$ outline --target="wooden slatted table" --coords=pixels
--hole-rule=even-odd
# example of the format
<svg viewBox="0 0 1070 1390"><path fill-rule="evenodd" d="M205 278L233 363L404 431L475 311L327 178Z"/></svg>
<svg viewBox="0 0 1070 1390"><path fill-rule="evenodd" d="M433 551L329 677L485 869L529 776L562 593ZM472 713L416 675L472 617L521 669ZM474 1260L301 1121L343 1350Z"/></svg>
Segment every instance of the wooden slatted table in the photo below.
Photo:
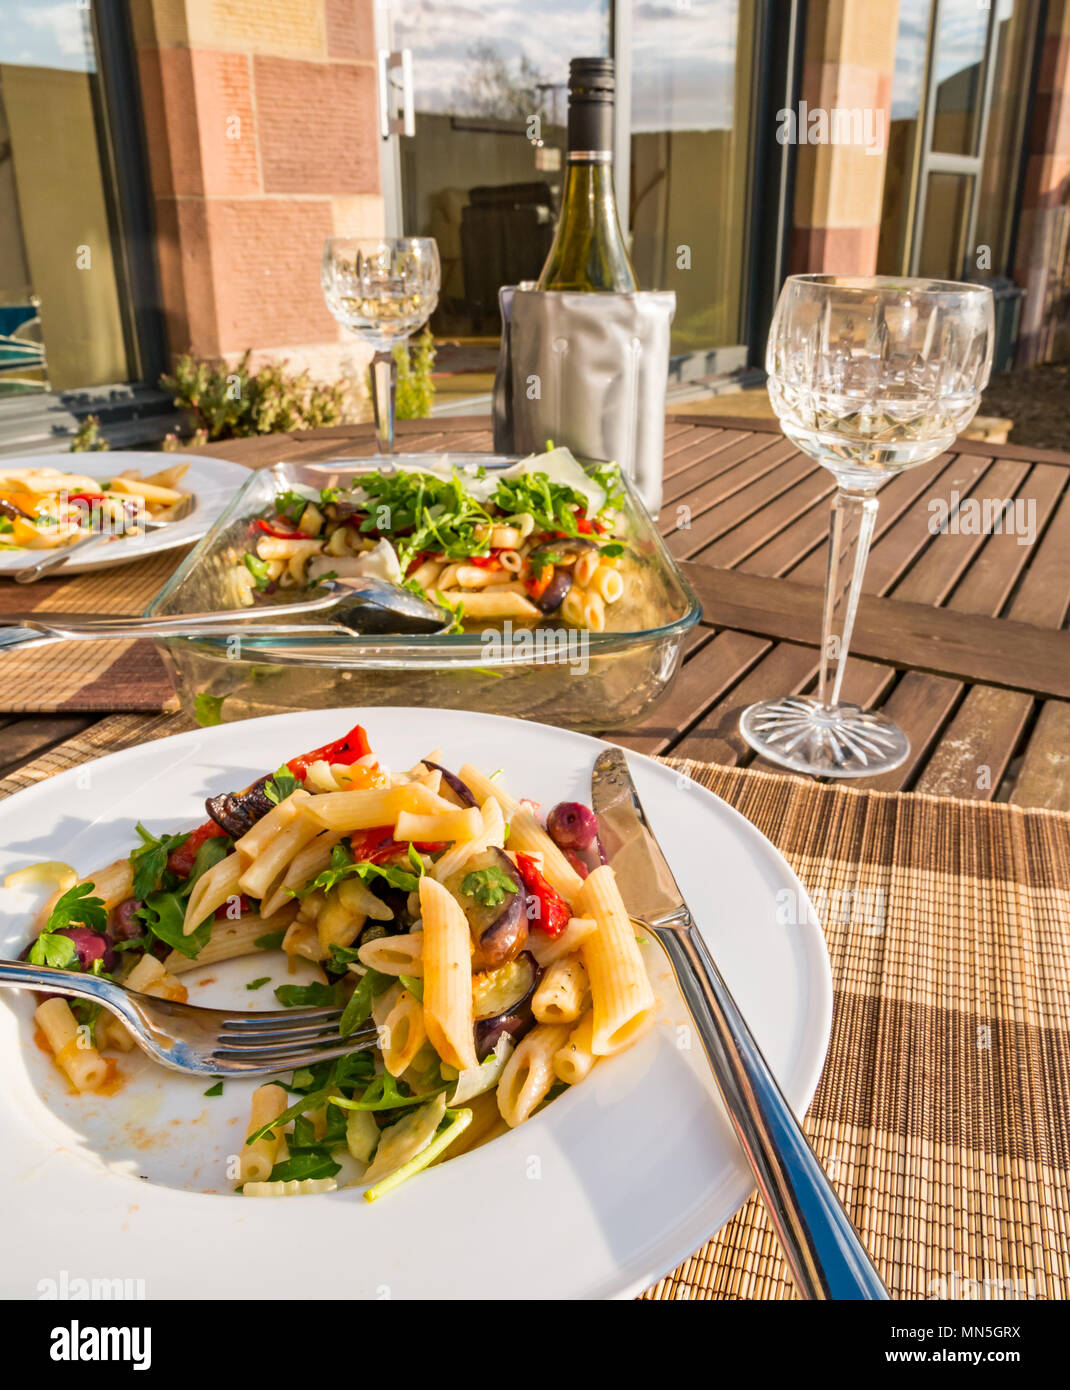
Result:
<svg viewBox="0 0 1070 1390"><path fill-rule="evenodd" d="M854 784L1070 810L1070 634L1065 630L1070 591L1070 454L960 440L947 455L889 481L881 490L878 522L843 697L887 711L910 735L912 755L899 770ZM766 697L811 691L816 681L828 505L835 484L830 474L793 448L773 422L676 415L667 421L661 530L704 604L704 618L688 639L685 663L670 694L645 726L614 737L634 749L738 766L761 765L738 735L738 714L748 704ZM369 426L342 426L295 435L275 435L217 445L203 451L260 468L283 459L319 459L374 450ZM88 726L98 715L50 717L9 718L0 728L0 775ZM457 418L399 424L399 447L407 449L489 450L489 421ZM1035 535L972 527L977 508L1015 507ZM951 506L952 524L946 534L933 534L934 501Z"/></svg>

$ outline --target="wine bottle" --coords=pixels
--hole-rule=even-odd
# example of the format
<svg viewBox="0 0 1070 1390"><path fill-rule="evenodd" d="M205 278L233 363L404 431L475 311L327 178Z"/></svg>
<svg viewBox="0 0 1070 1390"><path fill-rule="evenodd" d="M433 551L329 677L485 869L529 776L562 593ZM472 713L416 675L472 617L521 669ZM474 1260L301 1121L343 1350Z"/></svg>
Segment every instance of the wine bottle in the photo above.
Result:
<svg viewBox="0 0 1070 1390"><path fill-rule="evenodd" d="M568 146L565 185L556 233L537 286L544 291L634 292L639 288L621 230L613 186L613 110L615 90L614 62L609 58L573 58L569 70Z"/></svg>

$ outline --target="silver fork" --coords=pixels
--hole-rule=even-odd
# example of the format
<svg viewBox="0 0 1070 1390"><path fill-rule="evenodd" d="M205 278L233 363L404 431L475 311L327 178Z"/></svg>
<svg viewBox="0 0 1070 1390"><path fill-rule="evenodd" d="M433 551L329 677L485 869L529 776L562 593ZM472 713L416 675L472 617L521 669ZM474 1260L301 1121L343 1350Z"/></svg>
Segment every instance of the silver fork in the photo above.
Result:
<svg viewBox="0 0 1070 1390"><path fill-rule="evenodd" d="M371 1023L342 1038L338 1031L342 1008L296 1008L287 1010L237 1013L179 1003L133 991L102 977L13 961L0 961L0 985L82 997L102 1005L126 1023L138 1045L158 1063L175 1070L202 1076L258 1076L274 1074L376 1046L378 1033Z"/></svg>
<svg viewBox="0 0 1070 1390"><path fill-rule="evenodd" d="M80 550L103 539L116 539L95 532L76 541L71 545L50 550L46 556L16 571L8 571L8 577L13 577L18 583L29 584L62 567ZM171 507L171 514L167 518L142 520L138 524L142 532L149 533L164 529L188 517L195 509L197 503L196 494L189 494Z"/></svg>

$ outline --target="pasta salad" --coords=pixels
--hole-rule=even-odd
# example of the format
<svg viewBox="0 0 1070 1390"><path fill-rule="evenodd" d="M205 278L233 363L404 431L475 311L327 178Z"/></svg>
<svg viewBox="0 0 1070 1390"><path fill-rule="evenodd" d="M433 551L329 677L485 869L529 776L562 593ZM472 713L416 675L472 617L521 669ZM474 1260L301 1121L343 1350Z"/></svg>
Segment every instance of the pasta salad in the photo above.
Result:
<svg viewBox="0 0 1070 1390"><path fill-rule="evenodd" d="M534 625L553 618L580 629L600 631L606 628L607 611L623 597L628 577L621 563L628 550L619 536L616 507L623 495L615 464L583 469L566 449L557 448L493 473L474 468L424 472L406 468L365 472L353 477L349 486L286 490L276 497L274 516L258 518L252 527L240 577L248 605L261 593L310 586L335 576L369 574L401 584L453 611L458 625L505 619Z"/></svg>
<svg viewBox="0 0 1070 1390"><path fill-rule="evenodd" d="M315 963L319 980L274 988L279 1006L340 1008L343 1037L372 1023L375 1042L256 1087L236 1178L247 1196L284 1196L335 1190L344 1167L373 1201L422 1169L518 1126L566 1087L580 1083L599 1059L627 1049L654 1021L654 998L630 920L600 847L596 817L580 803L562 802L545 816L470 763L448 771L433 752L400 774L381 766L359 725L343 738L290 760L244 789L207 798L208 821L193 830L154 835L138 824L139 843L128 856L84 879L63 865L32 866L14 876L58 882L24 954L37 964L108 975L132 990L185 1002L184 974L198 966L253 953ZM121 1021L97 1004L53 996L36 1009L35 1021L57 1064L79 1092L106 1089L115 1053L136 1045Z"/></svg>
<svg viewBox="0 0 1070 1390"><path fill-rule="evenodd" d="M171 510L188 497L177 486L189 465L181 462L143 478L139 470L125 470L106 480L47 467L0 469L0 549L57 549L89 535L130 536L140 534L144 520L168 520Z"/></svg>

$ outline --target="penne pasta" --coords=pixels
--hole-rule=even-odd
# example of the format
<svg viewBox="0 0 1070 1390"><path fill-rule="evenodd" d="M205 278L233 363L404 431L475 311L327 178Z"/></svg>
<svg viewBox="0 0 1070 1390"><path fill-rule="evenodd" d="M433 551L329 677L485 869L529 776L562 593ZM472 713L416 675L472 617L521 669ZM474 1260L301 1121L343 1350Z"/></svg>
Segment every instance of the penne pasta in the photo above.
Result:
<svg viewBox="0 0 1070 1390"><path fill-rule="evenodd" d="M469 763L465 763L461 767L458 775L472 793L482 808L485 804L488 798L494 798L503 814L505 821L509 821L518 808L520 803L514 798L496 781L486 775Z"/></svg>
<svg viewBox="0 0 1070 1390"><path fill-rule="evenodd" d="M403 812L420 815L428 815L455 810L452 804L437 796L429 789L415 782L391 788L373 788L311 796L300 804L301 812L322 827L346 833L387 825L394 826ZM291 797L281 804L286 805L295 798Z"/></svg>
<svg viewBox="0 0 1070 1390"><path fill-rule="evenodd" d="M538 822L533 812L528 807L518 806L509 818L510 831L507 843L508 850L542 854L542 872L549 881L567 901L571 902L582 887L584 880L568 861L560 849Z"/></svg>
<svg viewBox="0 0 1070 1390"><path fill-rule="evenodd" d="M421 914L423 923L424 1019L427 1035L441 1060L461 1071L477 1065L473 1036L473 1016L471 958L472 946L468 922L462 909L446 888L430 877L423 876L419 886Z"/></svg>
<svg viewBox="0 0 1070 1390"><path fill-rule="evenodd" d="M407 934L377 938L361 945L357 952L360 963L382 974L420 977L424 974L423 955L423 932L415 932Z"/></svg>
<svg viewBox="0 0 1070 1390"><path fill-rule="evenodd" d="M568 1025L537 1024L517 1046L507 1061L498 1085L498 1105L502 1117L510 1127L515 1127L528 1119L536 1107L544 1100L555 1080L553 1061L556 1053L566 1044L570 1031Z"/></svg>
<svg viewBox="0 0 1070 1390"><path fill-rule="evenodd" d="M266 1134L252 1143L243 1145L240 1157L240 1178L242 1182L265 1182L269 1179L277 1157L281 1138L280 1129ZM280 1085L268 1084L257 1087L253 1094L249 1122L246 1132L247 1137L253 1134L264 1125L278 1118L288 1107L287 1093Z"/></svg>
<svg viewBox="0 0 1070 1390"><path fill-rule="evenodd" d="M537 1021L545 1023L557 1023L574 1022L580 1017L589 992L588 978L581 960L574 956L561 956L550 965L535 991L532 1001L532 1011Z"/></svg>
<svg viewBox="0 0 1070 1390"><path fill-rule="evenodd" d="M589 1009L583 1016L569 1035L564 1045L554 1054L552 1063L555 1076L566 1084L574 1085L586 1078L594 1064L595 1058L591 1048L593 1028L593 1014Z"/></svg>
<svg viewBox="0 0 1070 1390"><path fill-rule="evenodd" d="M590 587L602 600L606 604L613 604L620 600L624 591L624 581L618 570L602 564L594 572L590 581Z"/></svg>
<svg viewBox="0 0 1070 1390"><path fill-rule="evenodd" d="M211 916L231 898L238 898L240 894L239 883L243 870L242 860L239 852L232 852L202 875L194 887L187 904L183 927L184 934L189 935L204 921Z"/></svg>
<svg viewBox="0 0 1070 1390"><path fill-rule="evenodd" d="M487 590L446 590L440 586L433 592L438 598L453 606L460 602L464 604L464 615L468 618L538 618L541 612L522 590L514 591L511 586L502 584Z"/></svg>
<svg viewBox="0 0 1070 1390"><path fill-rule="evenodd" d="M395 839L402 841L471 841L483 832L483 821L478 807L470 807L463 810L454 810L438 815L418 815L403 811L399 814L394 832Z"/></svg>
<svg viewBox="0 0 1070 1390"><path fill-rule="evenodd" d="M44 1035L57 1064L78 1092L93 1092L105 1083L108 1073L108 1065L84 1033L80 1031L78 1023L66 1000L59 997L52 997L39 1006L34 1013L35 1022Z"/></svg>
<svg viewBox="0 0 1070 1390"><path fill-rule="evenodd" d="M610 1055L630 1045L653 1021L654 997L636 940L631 922L620 895L612 868L607 865L594 870L584 882L575 902L577 910L596 919L597 930L583 939L580 952L590 981L593 1015L592 1051L596 1055Z"/></svg>
<svg viewBox="0 0 1070 1390"><path fill-rule="evenodd" d="M539 966L547 967L560 958L572 954L578 949L585 938L597 930L597 924L593 918L573 917L558 937L549 937L542 933L535 932L528 935L527 949L534 955Z"/></svg>
<svg viewBox="0 0 1070 1390"><path fill-rule="evenodd" d="M414 1060L427 1038L422 1005L407 989L400 989L392 1001L388 1012L376 1020L379 1033L379 1044L386 1070L394 1077L400 1077Z"/></svg>

